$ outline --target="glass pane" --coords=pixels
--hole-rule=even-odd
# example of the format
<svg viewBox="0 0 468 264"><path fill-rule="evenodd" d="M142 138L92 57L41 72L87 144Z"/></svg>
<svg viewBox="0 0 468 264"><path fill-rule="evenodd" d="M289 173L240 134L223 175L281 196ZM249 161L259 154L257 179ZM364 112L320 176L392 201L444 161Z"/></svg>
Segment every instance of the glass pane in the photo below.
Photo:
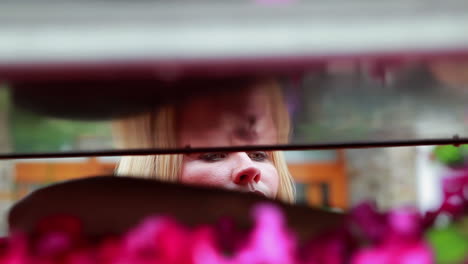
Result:
<svg viewBox="0 0 468 264"><path fill-rule="evenodd" d="M466 105L468 97L468 63L463 60L439 61L429 63L403 62L396 64L380 64L349 61L330 63L297 76L279 75L272 77L236 77L212 79L181 79L165 82L157 80L95 80L85 81L15 82L5 83L1 89L2 124L0 136L3 146L0 150L0 155L35 153L70 153L74 151L86 151L136 149L155 149L156 153L167 151L174 153L200 148L221 147L268 146L313 147L317 144L353 143L367 141L376 142L427 139L465 138L468 127L468 109ZM115 155L110 152L100 154Z"/></svg>
<svg viewBox="0 0 468 264"><path fill-rule="evenodd" d="M350 150L308 151L286 151L284 157L296 188L296 203L310 206L338 211L345 211L362 201L367 200L375 201L380 209L387 209L403 206L413 206L422 211L432 210L438 207L442 200L441 182L447 177L451 177L456 173L464 172L468 155L466 146L459 149L448 146L442 148L430 147L385 148ZM0 164L1 179L0 192L1 220L6 219L5 215L12 204L34 190L61 181L99 175L113 175L120 160L120 166L126 167L125 158L119 157L103 157L95 158L84 157L80 158L48 159L2 160ZM212 187L251 192L244 185L231 185L231 176L218 170L212 177L218 181ZM252 186L261 190L273 176L262 161L257 161L251 166L260 170L261 181ZM192 166L179 171L178 180L185 184L206 185L206 179L201 179L197 182L187 180L183 175L192 174L201 168ZM218 162L227 167L232 165L228 159L210 162L203 170L216 168ZM169 159L154 159L144 164L145 168L163 164ZM126 176L141 177L142 167L128 170ZM276 160L272 164L281 177L285 177L280 171L281 163ZM167 179L160 170L159 175L153 174L154 179ZM6 227L2 221L3 231ZM241 167L245 165L235 165Z"/></svg>

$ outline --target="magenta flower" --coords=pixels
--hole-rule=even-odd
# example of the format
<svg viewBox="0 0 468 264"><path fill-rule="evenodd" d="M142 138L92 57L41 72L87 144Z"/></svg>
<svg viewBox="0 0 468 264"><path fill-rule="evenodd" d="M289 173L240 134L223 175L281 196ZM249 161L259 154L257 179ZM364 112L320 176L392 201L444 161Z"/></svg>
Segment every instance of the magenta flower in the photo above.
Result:
<svg viewBox="0 0 468 264"><path fill-rule="evenodd" d="M369 202L364 202L355 207L350 211L349 218L349 223L353 229L355 224L357 229L361 232L364 238L369 240L374 243L377 242L382 241L388 230L387 221L387 215L380 213L377 211L375 203Z"/></svg>
<svg viewBox="0 0 468 264"><path fill-rule="evenodd" d="M190 248L190 263L195 264L229 264L232 262L227 257L223 256L215 242L215 237L213 229L209 227L202 227L192 233L192 238ZM225 237L225 239L229 239L229 237Z"/></svg>
<svg viewBox="0 0 468 264"><path fill-rule="evenodd" d="M183 263L184 253L188 245L189 237L188 231L173 220L166 217L151 217L136 228L130 231L125 238L123 243L122 254L120 257L121 263L159 263L170 264Z"/></svg>
<svg viewBox="0 0 468 264"><path fill-rule="evenodd" d="M448 176L442 180L444 200L440 210L450 214L456 218L460 216L468 210L468 175L465 171L461 174Z"/></svg>
<svg viewBox="0 0 468 264"><path fill-rule="evenodd" d="M231 218L221 218L214 227L215 229L216 242L219 246L221 251L222 251L227 255L231 255L236 252L245 245L245 242L248 238L248 230L241 230L236 227L235 221Z"/></svg>
<svg viewBox="0 0 468 264"><path fill-rule="evenodd" d="M221 220L217 226L208 225L189 228L168 217L161 216L149 218L122 236L106 237L94 244L90 243L81 232L81 223L73 217L63 216L49 218L39 224L34 236L28 237L16 233L7 239L0 240L0 264L126 264L317 264L339 264L343 263L360 264L434 264L434 252L424 240L424 233L440 212L444 212L444 206L436 212L428 213L424 218L413 208L405 208L384 213L378 212L372 203L364 203L351 210L347 224L325 232L313 238L299 249L297 239L288 229L280 208L267 204L261 204L253 208L254 226L247 234L238 230L233 221ZM460 188L449 187L446 192L449 197L459 194ZM226 247L230 250L229 255L225 254Z"/></svg>
<svg viewBox="0 0 468 264"><path fill-rule="evenodd" d="M65 261L66 257L75 250L80 247L84 247L85 243L82 231L82 224L80 220L75 217L68 215L52 215L54 216L47 217L38 223L35 230L35 237L32 243L32 250L31 255L35 258L39 258L45 261L49 261L53 263L59 261Z"/></svg>
<svg viewBox="0 0 468 264"><path fill-rule="evenodd" d="M288 264L296 263L295 255L296 241L292 234L287 231L287 227L284 221L284 218L280 210L274 206L266 204L260 204L254 208L253 213L255 220L255 226L249 238L246 242L245 247L240 250L235 257L235 263L242 264L271 264L275 263Z"/></svg>
<svg viewBox="0 0 468 264"><path fill-rule="evenodd" d="M387 218L388 230L384 241L389 241L393 240L397 243L411 243L422 239L423 229L423 220L421 216L418 211L414 208L404 208L397 210L393 210L388 214Z"/></svg>
<svg viewBox="0 0 468 264"><path fill-rule="evenodd" d="M373 264L377 263L382 264L434 264L434 258L431 249L425 243L421 242L408 245L388 244L376 247L363 249L355 253L354 257L352 259L351 264Z"/></svg>
<svg viewBox="0 0 468 264"><path fill-rule="evenodd" d="M353 240L349 231L345 228L338 228L337 230L326 232L314 238L305 245L301 253L303 262L307 264L319 264L323 263L330 264L337 264L346 263L350 256L355 246L357 241Z"/></svg>
<svg viewBox="0 0 468 264"><path fill-rule="evenodd" d="M74 244L72 240L69 235L63 232L52 232L50 233L46 233L41 236L36 243L36 250L35 255L43 257L48 257L52 258L59 257L63 256L70 252L74 248Z"/></svg>
<svg viewBox="0 0 468 264"><path fill-rule="evenodd" d="M427 246L423 240L423 219L416 209L412 208L404 208L390 211L380 223L379 228L384 231L383 236L368 247L360 250L356 252L352 260L352 264L368 264L373 263L392 264L396 263L401 264L411 263L418 264L427 264L434 263L434 258L431 249ZM374 223L369 221L369 223Z"/></svg>
<svg viewBox="0 0 468 264"><path fill-rule="evenodd" d="M68 264L95 264L99 263L97 262L94 254L89 250L81 249L83 250L79 250L71 252L67 257L65 263Z"/></svg>
<svg viewBox="0 0 468 264"><path fill-rule="evenodd" d="M108 264L119 263L116 260L124 250L123 247L123 243L120 238L110 237L109 238L105 238L98 246L96 254L97 263L104 264Z"/></svg>

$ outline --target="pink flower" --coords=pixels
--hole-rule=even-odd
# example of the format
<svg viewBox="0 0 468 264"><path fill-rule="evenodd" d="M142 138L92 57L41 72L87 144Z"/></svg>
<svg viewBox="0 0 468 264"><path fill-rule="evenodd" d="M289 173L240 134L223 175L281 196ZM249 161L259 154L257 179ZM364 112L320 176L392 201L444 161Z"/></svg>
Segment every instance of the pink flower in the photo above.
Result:
<svg viewBox="0 0 468 264"><path fill-rule="evenodd" d="M457 194L450 194L445 197L443 202L438 212L442 212L447 213L454 217L454 218L458 218L462 216L465 211L466 206L466 202L463 198L463 197Z"/></svg>
<svg viewBox="0 0 468 264"><path fill-rule="evenodd" d="M68 234L61 232L52 232L48 233L45 233L39 238L35 244L36 245L35 249L35 253L37 256L54 258L56 257L60 257L65 255L69 252L73 250L74 244L72 240Z"/></svg>
<svg viewBox="0 0 468 264"><path fill-rule="evenodd" d="M72 252L67 256L66 261L65 263L70 264L95 264L99 263L96 260L95 256L91 251L87 250L78 250Z"/></svg>
<svg viewBox="0 0 468 264"><path fill-rule="evenodd" d="M352 259L351 264L373 264L377 263L382 264L430 264L434 263L434 258L429 247L423 242L419 242L412 245L405 245L389 244L376 247L363 249L357 252Z"/></svg>
<svg viewBox="0 0 468 264"><path fill-rule="evenodd" d="M190 258L192 264L228 264L231 262L224 256L223 256L217 247L215 241L214 231L209 227L202 227L192 233L191 247ZM226 239L230 239L227 236Z"/></svg>
<svg viewBox="0 0 468 264"><path fill-rule="evenodd" d="M362 233L365 239L368 239L372 242L378 242L383 240L386 233L388 227L386 222L388 217L384 214L378 212L376 208L375 203L369 202L364 202L355 207L350 211L349 218L349 223L356 226Z"/></svg>
<svg viewBox="0 0 468 264"><path fill-rule="evenodd" d="M419 242L421 243L417 244L413 247L407 248L402 254L400 258L401 260L400 264L415 264L413 263L422 264L430 264L435 263L434 259L435 259L433 254L431 248L423 242Z"/></svg>
<svg viewBox="0 0 468 264"><path fill-rule="evenodd" d="M221 218L215 226L215 230L216 242L219 246L221 251L231 254L237 251L245 245L245 242L248 238L248 230L240 230L236 228L236 224L232 218Z"/></svg>
<svg viewBox="0 0 468 264"><path fill-rule="evenodd" d="M424 213L422 225L424 230L428 229L429 228L433 225L439 214L440 213L439 210L435 210L437 211L428 211Z"/></svg>
<svg viewBox="0 0 468 264"><path fill-rule="evenodd" d="M391 253L388 251L384 249L378 248L367 248L369 249L364 249L357 252L353 257L351 264L377 264L375 263L384 264L397 264L395 263L391 263L390 261L391 257Z"/></svg>
<svg viewBox="0 0 468 264"><path fill-rule="evenodd" d="M120 257L120 263L126 263L130 262L137 263L152 263L154 262L168 264L184 263L186 262L184 254L188 246L189 236L188 231L171 219L166 217L151 217L136 228L130 231L125 238L123 243L122 254Z"/></svg>
<svg viewBox="0 0 468 264"><path fill-rule="evenodd" d="M109 237L103 240L98 246L96 254L97 263L104 264L110 264L117 263L116 259L117 259L124 250L123 249L123 243L119 238Z"/></svg>
<svg viewBox="0 0 468 264"><path fill-rule="evenodd" d="M255 227L246 243L245 247L238 252L235 258L235 263L250 264L261 264L272 263L290 264L295 263L295 251L296 247L295 238L289 233L287 231L283 216L279 208L268 204L260 204L254 208L253 213L255 220Z"/></svg>
<svg viewBox="0 0 468 264"><path fill-rule="evenodd" d="M65 258L65 256L77 248L84 246L85 242L82 233L82 223L78 218L68 215L52 215L41 220L36 227L35 232L35 238L32 242L33 245L32 250L32 254L36 257L40 257L45 260L48 259L51 261Z"/></svg>
<svg viewBox="0 0 468 264"><path fill-rule="evenodd" d="M327 232L314 238L306 244L302 253L304 261L304 263L311 264L319 264L323 263L328 264L338 264L345 263L349 259L357 241L353 240L349 231L344 228L339 228L331 232Z"/></svg>
<svg viewBox="0 0 468 264"><path fill-rule="evenodd" d="M275 264L338 264L344 263L359 264L377 263L382 264L434 264L434 257L430 247L425 243L423 235L428 223L414 208L405 208L380 214L372 203L363 203L351 211L348 224L323 233L313 238L299 252L296 237L291 234L280 209L271 204L261 204L253 208L255 224L253 229L245 235L237 230L233 222L224 221L218 226L201 226L194 228L185 227L169 217L150 217L123 236L105 238L95 245L89 243L81 232L81 225L77 219L68 217L54 217L40 223L34 236L28 238L20 234L15 234L7 239L0 240L0 264L92 264L96 263L109 264ZM222 249L227 246L232 252L232 256L224 255ZM438 213L428 214L431 219Z"/></svg>
<svg viewBox="0 0 468 264"><path fill-rule="evenodd" d="M423 232L423 224L422 217L416 209L412 208L401 208L403 209L393 210L388 214L387 219L388 229L385 240L388 241L393 239L397 243L407 243L420 240Z"/></svg>
<svg viewBox="0 0 468 264"><path fill-rule="evenodd" d="M0 257L0 263L5 264L17 264L28 263L29 259L28 245L26 236L20 233L15 233L9 237L6 241L4 239L3 244L2 253Z"/></svg>
<svg viewBox="0 0 468 264"><path fill-rule="evenodd" d="M357 251L352 258L352 264L369 264L373 263L390 264L408 264L412 263L419 264L428 264L434 262L431 250L423 241L424 222L422 217L416 209L412 208L404 208L391 211L385 214L377 213L374 207L368 204L362 204L351 211L351 221L357 224L358 228L362 229L364 235L370 239L371 243L368 247Z"/></svg>

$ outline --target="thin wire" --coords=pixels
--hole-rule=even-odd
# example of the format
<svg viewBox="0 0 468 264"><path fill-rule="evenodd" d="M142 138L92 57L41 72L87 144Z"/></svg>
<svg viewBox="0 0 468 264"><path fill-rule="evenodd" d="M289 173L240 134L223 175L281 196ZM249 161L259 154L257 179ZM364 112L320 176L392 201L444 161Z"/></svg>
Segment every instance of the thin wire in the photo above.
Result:
<svg viewBox="0 0 468 264"><path fill-rule="evenodd" d="M262 150L266 151L281 150L289 151L310 150L354 149L365 148L405 147L416 146L439 145L453 145L457 147L462 144L468 144L468 138L460 138L457 134L451 138L429 139L407 140L373 141L358 141L338 143L304 144L263 145L258 145L222 147L196 148L187 147L183 148L162 149L160 148L136 149L129 149L121 150L117 149L111 150L83 151L56 152L40 153L6 153L0 154L0 160L13 159L31 159L54 158L88 157L111 156L134 156L147 155L170 154L185 154L203 152L230 152L249 151Z"/></svg>

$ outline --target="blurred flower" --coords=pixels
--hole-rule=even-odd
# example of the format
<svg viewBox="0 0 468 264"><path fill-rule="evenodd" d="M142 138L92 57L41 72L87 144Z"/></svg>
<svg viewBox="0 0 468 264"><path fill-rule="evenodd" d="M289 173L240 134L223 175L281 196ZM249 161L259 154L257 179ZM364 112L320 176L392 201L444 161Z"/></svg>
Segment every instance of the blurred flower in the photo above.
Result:
<svg viewBox="0 0 468 264"><path fill-rule="evenodd" d="M82 223L78 218L68 215L54 215L45 218L37 224L35 231L35 241L33 241L32 255L35 257L41 257L50 261L55 261L62 260L76 248L85 246L84 240L82 234Z"/></svg>
<svg viewBox="0 0 468 264"><path fill-rule="evenodd" d="M369 202L363 202L351 210L349 214L349 221L352 229L355 224L357 229L362 235L366 239L370 240L370 242L375 243L382 241L386 233L387 229L386 220L387 216L384 214L377 211L375 203Z"/></svg>
<svg viewBox="0 0 468 264"><path fill-rule="evenodd" d="M153 262L169 264L184 263L183 261L187 257L183 254L185 251L180 249L186 249L189 245L189 235L188 231L174 220L167 217L150 217L136 228L132 230L125 236L123 244L122 253L119 260L124 260L123 263L153 263Z"/></svg>
<svg viewBox="0 0 468 264"><path fill-rule="evenodd" d="M452 175L449 175L442 180L443 198L443 202L439 210L448 213L456 218L459 217L468 211L468 169L466 168Z"/></svg>
<svg viewBox="0 0 468 264"><path fill-rule="evenodd" d="M396 242L409 243L413 242L418 241L422 239L423 229L423 220L421 216L418 211L414 208L401 208L403 209L393 210L388 214L387 222L388 226L388 233L386 234L385 241L395 240Z"/></svg>
<svg viewBox="0 0 468 264"><path fill-rule="evenodd" d="M196 264L229 264L230 262L225 255L224 257L216 245L215 240L215 236L212 229L208 227L203 227L205 228L200 228L194 232L192 236L191 247L191 251L189 255L191 256L191 263ZM225 237L225 239L229 240L229 237Z"/></svg>
<svg viewBox="0 0 468 264"><path fill-rule="evenodd" d="M284 218L280 209L274 206L266 204L260 204L254 208L253 213L255 220L255 225L254 229L246 243L245 247L238 252L235 258L235 263L250 264L276 263L289 264L296 263L295 258L295 252L296 248L295 237L288 231Z"/></svg>
<svg viewBox="0 0 468 264"><path fill-rule="evenodd" d="M0 263L5 264L17 264L26 263L28 259L29 255L27 244L27 239L23 234L19 233L15 233L8 238L2 240L2 253L0 256Z"/></svg>
<svg viewBox="0 0 468 264"><path fill-rule="evenodd" d="M377 212L374 205L367 203L363 203L354 209L351 214L351 221L354 221L363 232L364 236L371 242L367 246L357 251L352 258L352 264L368 264L373 263L392 264L399 263L397 264L415 263L420 264L433 263L432 251L425 243L423 239L423 218L415 208L402 208L398 210L393 210L385 214Z"/></svg>
<svg viewBox="0 0 468 264"><path fill-rule="evenodd" d="M435 219L453 209L450 200L434 212L428 213L423 217L413 208L406 207L382 213L377 211L375 204L368 202L362 203L350 211L347 223L332 230L326 230L299 247L297 239L289 230L280 208L270 204L260 204L253 208L254 227L246 233L237 229L234 222L228 219L223 219L216 225L206 225L189 228L166 216L155 216L148 218L123 235L103 238L95 244L85 239L79 220L68 216L56 216L46 219L38 224L35 234L29 238L19 233L14 233L9 237L0 241L0 264L122 264L295 264L340 264L344 263L359 264L423 264L440 263L460 263L468 258L468 217L457 211L460 215L456 222L444 228L432 228ZM444 187L448 198L460 194L460 186L450 184L461 182L452 178ZM466 197L462 197L462 202L466 204Z"/></svg>
<svg viewBox="0 0 468 264"><path fill-rule="evenodd" d="M102 264L108 264L119 263L116 261L123 250L123 244L120 238L112 237L108 237L104 239L103 239L99 245L97 247L96 252L96 262Z"/></svg>
<svg viewBox="0 0 468 264"><path fill-rule="evenodd" d="M363 249L357 252L354 256L351 262L353 264L373 264L377 263L382 264L430 264L434 263L434 259L432 255L430 247L425 244L424 242L408 245L386 244L376 247Z"/></svg>
<svg viewBox="0 0 468 264"><path fill-rule="evenodd" d="M232 218L221 218L215 226L215 230L216 242L225 255L231 255L238 250L244 246L246 241L248 237L248 230L241 230L238 228L236 228L236 224Z"/></svg>
<svg viewBox="0 0 468 264"><path fill-rule="evenodd" d="M350 257L353 250L356 248L357 242L351 235L347 228L342 227L335 230L326 232L314 238L306 243L301 254L305 264L319 264L321 263L334 264L346 263Z"/></svg>

